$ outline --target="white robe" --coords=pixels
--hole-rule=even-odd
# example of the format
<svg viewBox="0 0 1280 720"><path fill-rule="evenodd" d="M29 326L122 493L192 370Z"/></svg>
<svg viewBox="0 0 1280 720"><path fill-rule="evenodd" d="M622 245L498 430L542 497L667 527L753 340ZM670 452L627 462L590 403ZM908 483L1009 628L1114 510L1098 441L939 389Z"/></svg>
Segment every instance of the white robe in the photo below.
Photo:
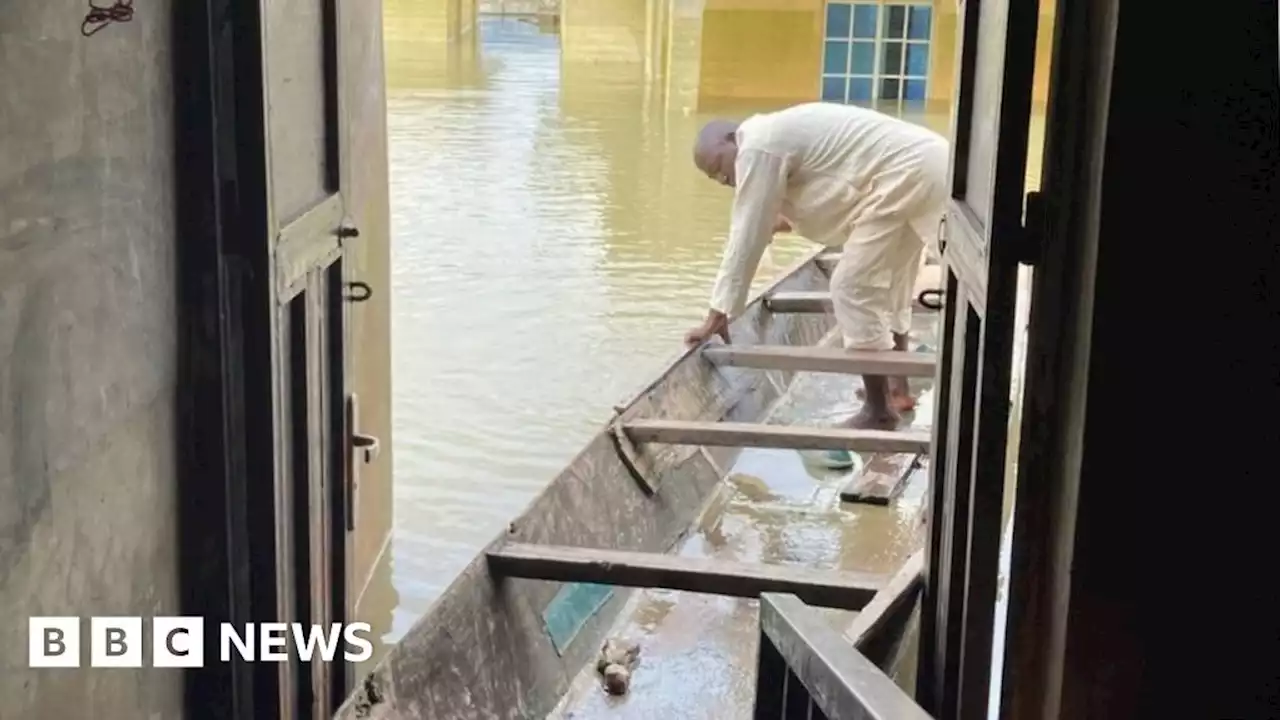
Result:
<svg viewBox="0 0 1280 720"><path fill-rule="evenodd" d="M883 349L890 331L905 333L902 317L910 324L910 287L904 292L901 283L913 284L920 262L922 242L933 246L946 198L946 175L949 152L946 140L929 129L864 108L826 103L811 103L749 118L738 127L735 192L729 240L712 292L711 309L731 315L740 314L778 214L785 216L799 235L831 247L845 246L845 256L833 277L832 296L848 348Z"/></svg>

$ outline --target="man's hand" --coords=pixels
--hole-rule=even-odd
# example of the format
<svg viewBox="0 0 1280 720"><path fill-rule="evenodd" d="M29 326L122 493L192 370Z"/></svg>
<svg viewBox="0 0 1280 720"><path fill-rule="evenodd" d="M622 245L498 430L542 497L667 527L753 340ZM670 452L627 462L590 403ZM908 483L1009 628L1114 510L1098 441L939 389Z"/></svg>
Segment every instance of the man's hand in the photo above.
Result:
<svg viewBox="0 0 1280 720"><path fill-rule="evenodd" d="M702 344L713 335L718 335L727 343L729 342L728 325L728 317L724 314L712 309L702 324L686 333L685 338L686 346L690 347Z"/></svg>
<svg viewBox="0 0 1280 720"><path fill-rule="evenodd" d="M777 215L773 229L774 234L787 232L791 232L793 228L788 220L783 215Z"/></svg>

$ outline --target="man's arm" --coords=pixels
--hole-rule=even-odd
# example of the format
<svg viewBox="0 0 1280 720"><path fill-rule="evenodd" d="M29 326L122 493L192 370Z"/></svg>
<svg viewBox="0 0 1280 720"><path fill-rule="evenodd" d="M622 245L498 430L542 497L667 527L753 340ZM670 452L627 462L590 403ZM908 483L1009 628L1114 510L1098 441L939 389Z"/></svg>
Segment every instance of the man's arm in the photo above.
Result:
<svg viewBox="0 0 1280 720"><path fill-rule="evenodd" d="M712 312L728 316L737 315L745 305L752 280L767 246L771 240L785 193L787 178L787 164L785 158L769 153L752 150L740 152L735 165L736 185L728 243L713 288L710 306Z"/></svg>

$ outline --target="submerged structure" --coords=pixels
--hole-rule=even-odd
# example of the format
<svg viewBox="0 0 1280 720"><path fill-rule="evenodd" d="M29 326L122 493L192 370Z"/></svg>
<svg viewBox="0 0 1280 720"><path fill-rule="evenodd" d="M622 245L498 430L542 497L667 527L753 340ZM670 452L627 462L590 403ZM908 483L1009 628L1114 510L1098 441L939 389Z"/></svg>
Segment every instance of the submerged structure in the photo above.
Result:
<svg viewBox="0 0 1280 720"><path fill-rule="evenodd" d="M606 640L646 617L615 588L657 587L746 598L756 651L696 678L731 678L755 717L1032 718L1268 717L1277 704L1273 657L1276 597L1258 571L1270 504L1249 501L1187 521L1187 506L1170 479L1269 487L1274 423L1222 423L1222 393L1145 392L1153 370L1274 393L1274 301L1277 68L1275 3L1244 4L1227 13L1168 13L1156 33L1139 7L1110 0L1056 4L1042 180L1031 194L1024 183L1041 5L1033 0L958 4L950 212L940 232L943 297L935 361L898 357L893 371L934 378L930 429L878 435L762 421L798 371L864 371L875 359L818 350L826 325L821 290L820 257L798 268L736 323L733 346L699 348L626 408L520 521L479 556L430 615L368 675L342 663L208 663L201 669L32 668L25 651L30 616L203 616L207 622L342 622L359 616L362 582L386 538L376 527L389 464L386 160L379 4L248 0L149 3L106 13L115 22L94 33L81 3L9 0L0 9L4 96L0 111L0 498L1 715L6 717L315 718L477 718L625 712L647 697L644 650L620 703L590 706L596 659ZM883 571L776 569L665 553L695 522L745 446L776 445L929 454L924 521ZM1010 424L1014 298L1019 266L1034 267L1025 380ZM997 566L1006 487L1012 487L1007 636L994 639ZM1211 588L1183 600L1191 557L1209 557ZM1134 452L1187 441L1202 453ZM1219 40L1219 53L1187 52L1204 37ZM1161 301L1136 322L1135 297Z"/></svg>

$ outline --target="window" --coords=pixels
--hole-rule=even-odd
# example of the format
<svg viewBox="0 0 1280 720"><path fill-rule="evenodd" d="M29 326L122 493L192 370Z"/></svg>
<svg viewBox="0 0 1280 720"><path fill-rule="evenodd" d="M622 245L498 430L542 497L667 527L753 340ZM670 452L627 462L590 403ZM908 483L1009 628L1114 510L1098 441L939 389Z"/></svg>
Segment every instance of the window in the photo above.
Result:
<svg viewBox="0 0 1280 720"><path fill-rule="evenodd" d="M872 103L876 101L924 101L926 97L932 6L919 4L827 2L821 93L823 101L849 103Z"/></svg>

